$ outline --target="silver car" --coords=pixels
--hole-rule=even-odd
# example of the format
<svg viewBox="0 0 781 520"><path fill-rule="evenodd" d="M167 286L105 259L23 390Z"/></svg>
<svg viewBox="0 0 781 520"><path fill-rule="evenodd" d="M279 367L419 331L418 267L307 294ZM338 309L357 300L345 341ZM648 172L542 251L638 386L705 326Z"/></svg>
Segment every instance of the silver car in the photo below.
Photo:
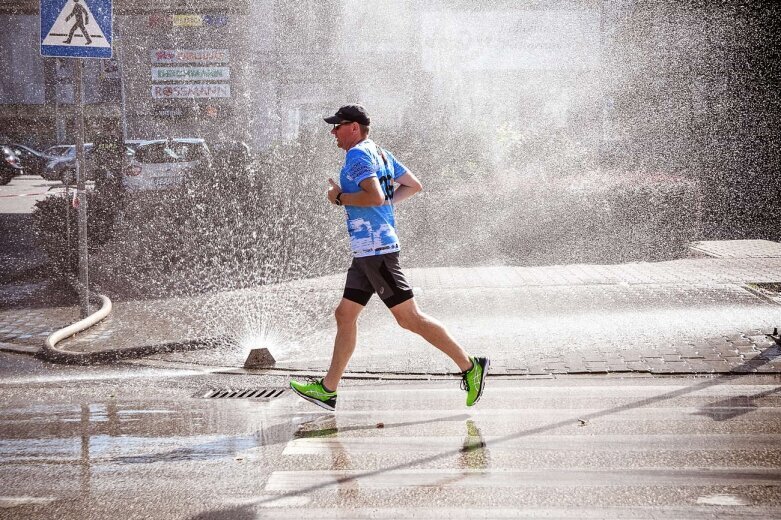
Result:
<svg viewBox="0 0 781 520"><path fill-rule="evenodd" d="M130 150L128 163L125 167L122 183L126 191L133 192L164 189L178 186L185 182L188 176L195 172L211 168L211 155L208 147L203 139L197 138L177 138L141 141L133 141Z"/></svg>
<svg viewBox="0 0 781 520"><path fill-rule="evenodd" d="M48 161L41 172L41 176L47 180L60 180L66 184L71 184L75 182L76 174L76 154L75 145L59 145L48 148L44 153L48 156ZM91 158L92 143L85 143L84 145L87 176L86 178L90 180L94 180L91 172L90 162Z"/></svg>

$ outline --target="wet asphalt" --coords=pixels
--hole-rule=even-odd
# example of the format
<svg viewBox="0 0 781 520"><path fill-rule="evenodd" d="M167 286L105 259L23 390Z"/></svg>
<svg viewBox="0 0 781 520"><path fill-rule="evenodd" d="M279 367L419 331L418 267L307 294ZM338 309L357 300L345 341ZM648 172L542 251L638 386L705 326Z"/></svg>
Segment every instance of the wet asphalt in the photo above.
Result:
<svg viewBox="0 0 781 520"><path fill-rule="evenodd" d="M0 353L0 471L4 483L0 495L0 518L108 518L436 518L445 515L476 518L772 518L781 515L781 378L777 375L652 376L510 376L489 378L484 398L473 408L466 408L457 379L347 380L340 389L337 413L328 413L286 392L271 399L204 399L211 389L285 388L289 377L227 374L123 364L98 367L57 367L22 355Z"/></svg>
<svg viewBox="0 0 781 520"><path fill-rule="evenodd" d="M492 356L494 371L481 402L467 409L456 378L443 375L453 369L440 353L399 329L379 302L373 300L362 317L359 347L339 394L338 413L330 414L282 390L276 398L204 398L214 390L285 389L291 376L320 372L327 366L334 326L328 311L340 297L341 276L305 281L291 291L224 293L201 300L122 303L107 321L71 341L72 348L121 348L123 338L134 345L143 339L162 341L192 333L229 334L241 340L239 348L160 355L134 361L83 367L55 365L14 353L0 351L0 518L67 519L144 518L176 519L259 518L780 518L781 510L781 350L762 333L779 324L778 300L758 293L752 284L777 280L781 262L775 258L743 254L742 258L684 259L654 264L410 270L421 306L442 320L470 351ZM0 313L2 340L33 350L54 327L68 322L75 309L51 302L45 307L20 307L17 295L52 290L28 284L2 294L10 309ZM239 370L249 348L269 346L279 361L276 372ZM225 310L247 307L237 319ZM192 323L179 319L180 314L199 317Z"/></svg>

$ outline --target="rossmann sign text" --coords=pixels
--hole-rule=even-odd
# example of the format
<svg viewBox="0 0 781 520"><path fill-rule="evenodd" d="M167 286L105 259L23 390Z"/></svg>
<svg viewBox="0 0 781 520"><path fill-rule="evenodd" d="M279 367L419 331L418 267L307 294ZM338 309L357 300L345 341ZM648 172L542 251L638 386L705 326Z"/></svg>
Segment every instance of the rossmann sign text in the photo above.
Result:
<svg viewBox="0 0 781 520"><path fill-rule="evenodd" d="M182 84L178 85L152 85L152 97L156 99L185 98L227 98L231 97L230 85L226 84Z"/></svg>

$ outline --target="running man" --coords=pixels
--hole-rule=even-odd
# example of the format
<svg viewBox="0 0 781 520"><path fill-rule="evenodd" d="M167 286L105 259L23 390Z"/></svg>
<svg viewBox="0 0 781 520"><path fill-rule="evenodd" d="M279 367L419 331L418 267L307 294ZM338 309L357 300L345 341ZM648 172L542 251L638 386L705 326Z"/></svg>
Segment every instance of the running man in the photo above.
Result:
<svg viewBox="0 0 781 520"><path fill-rule="evenodd" d="M75 21L66 40L63 42L66 44L70 44L76 30L79 28L86 40L87 45L93 43L84 24L89 24L89 15L87 9L80 5L78 0L74 0L74 4L72 12L65 19L66 22L75 16Z"/></svg>
<svg viewBox="0 0 781 520"><path fill-rule="evenodd" d="M364 107L357 105L347 105L340 108L335 115L325 118L325 122L334 125L331 131L338 147L346 151L345 163L341 170L339 185L331 178L327 196L330 203L345 208L353 259L347 274L343 297L335 312L337 330L330 367L326 376L306 383L291 381L290 386L301 397L330 411L336 410L337 387L356 346L358 316L376 291L401 327L419 335L452 359L462 372L462 389L467 391L466 404L472 407L481 397L490 361L485 357L470 357L439 321L425 314L418 308L411 289L400 267L399 260L400 247L395 227L394 205L411 197L422 189L421 182L388 152L369 139L370 119Z"/></svg>

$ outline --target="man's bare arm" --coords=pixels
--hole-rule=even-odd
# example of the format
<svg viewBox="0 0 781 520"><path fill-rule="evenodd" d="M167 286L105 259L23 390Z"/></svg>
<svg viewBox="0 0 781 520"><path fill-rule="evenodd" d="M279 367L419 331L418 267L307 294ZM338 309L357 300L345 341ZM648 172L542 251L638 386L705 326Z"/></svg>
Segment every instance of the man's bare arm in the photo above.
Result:
<svg viewBox="0 0 781 520"><path fill-rule="evenodd" d="M409 198L422 190L422 185L417 177L408 171L395 180L399 185L394 192L393 200L394 204L398 203Z"/></svg>
<svg viewBox="0 0 781 520"><path fill-rule="evenodd" d="M385 197L380 185L379 180L375 176L364 180L358 184L362 190L354 193L342 193L340 199L342 205L358 206L363 207L379 206L384 203ZM331 186L328 192L328 198L331 203L335 203L336 196L341 192L341 188L331 179L329 179Z"/></svg>

